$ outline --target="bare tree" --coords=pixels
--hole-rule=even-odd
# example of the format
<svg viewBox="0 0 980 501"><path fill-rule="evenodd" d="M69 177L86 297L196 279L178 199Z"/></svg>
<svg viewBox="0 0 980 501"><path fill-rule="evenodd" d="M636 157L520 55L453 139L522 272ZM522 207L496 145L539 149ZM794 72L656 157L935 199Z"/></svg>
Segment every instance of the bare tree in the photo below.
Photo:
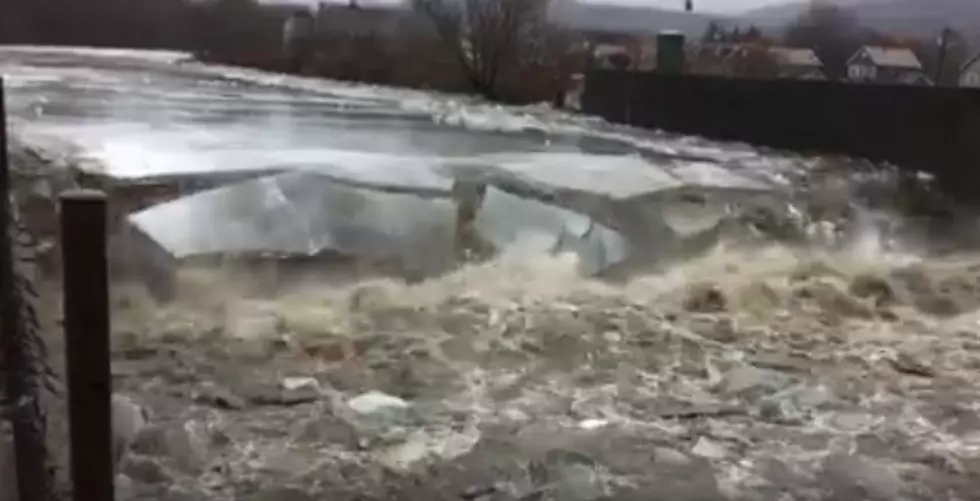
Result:
<svg viewBox="0 0 980 501"><path fill-rule="evenodd" d="M465 78L474 91L490 99L503 99L506 93L505 82L508 74L517 74L527 64L548 50L550 36L548 25L549 0L412 0L413 8L430 20L437 35L446 48L451 51Z"/></svg>
<svg viewBox="0 0 980 501"><path fill-rule="evenodd" d="M851 11L835 4L814 3L785 29L783 42L788 46L813 48L824 64L829 78L836 79L846 75L846 62L861 46L875 41L876 35L873 31L861 25L855 14Z"/></svg>
<svg viewBox="0 0 980 501"><path fill-rule="evenodd" d="M947 29L943 35L939 35L938 39L925 38L904 40L900 45L907 47L914 51L922 63L927 74L936 80L936 85L957 85L960 75L961 68L975 53L967 37L954 29Z"/></svg>

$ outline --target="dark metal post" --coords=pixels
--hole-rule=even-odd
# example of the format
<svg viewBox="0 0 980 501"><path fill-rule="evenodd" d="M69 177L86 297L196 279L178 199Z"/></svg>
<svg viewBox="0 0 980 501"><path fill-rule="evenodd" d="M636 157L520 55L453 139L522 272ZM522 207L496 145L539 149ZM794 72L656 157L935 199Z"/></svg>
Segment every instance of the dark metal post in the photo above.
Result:
<svg viewBox="0 0 980 501"><path fill-rule="evenodd" d="M40 410L39 389L32 376L34 372L30 350L31 343L23 324L24 299L16 282L16 275L12 234L14 229L10 200L10 185L4 83L0 77L0 303L0 352L5 368L6 395L10 408L13 427L16 459L16 473L19 498L23 501L46 500L51 491L46 466L47 455L44 417Z"/></svg>
<svg viewBox="0 0 980 501"><path fill-rule="evenodd" d="M628 125L635 125L633 122L633 107L635 99L636 90L637 70L627 70L627 91L624 97L624 111L625 123Z"/></svg>
<svg viewBox="0 0 980 501"><path fill-rule="evenodd" d="M70 454L74 500L79 501L112 501L114 472L112 447L109 294L106 234L107 226L106 196L100 191L77 190L61 195L61 236L64 282L64 318L71 447Z"/></svg>

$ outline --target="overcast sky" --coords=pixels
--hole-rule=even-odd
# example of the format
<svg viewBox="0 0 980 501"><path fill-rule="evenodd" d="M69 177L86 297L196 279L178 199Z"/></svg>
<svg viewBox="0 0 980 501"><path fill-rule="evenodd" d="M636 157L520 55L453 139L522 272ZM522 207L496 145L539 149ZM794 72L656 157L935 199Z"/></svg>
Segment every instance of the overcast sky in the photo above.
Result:
<svg viewBox="0 0 980 501"><path fill-rule="evenodd" d="M781 3L789 3L776 0L694 0L695 11L719 13L734 13L763 6ZM632 6L648 6L660 8L682 10L684 5L684 0L586 0L592 3L613 3Z"/></svg>
<svg viewBox="0 0 980 501"><path fill-rule="evenodd" d="M694 0L695 11L717 13L734 13L767 5L783 3L788 3L780 0ZM684 0L575 0L579 1L587 1L593 3L614 3L632 6L646 6L676 10L682 10L684 6ZM363 4L396 2L399 0L358 0ZM333 2L346 3L346 0L327 0Z"/></svg>

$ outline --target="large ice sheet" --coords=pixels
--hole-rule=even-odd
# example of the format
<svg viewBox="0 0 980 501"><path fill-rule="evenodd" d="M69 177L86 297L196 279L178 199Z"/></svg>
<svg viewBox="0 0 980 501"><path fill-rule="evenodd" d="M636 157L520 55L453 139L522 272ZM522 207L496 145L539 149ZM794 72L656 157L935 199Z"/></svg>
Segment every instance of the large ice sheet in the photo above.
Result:
<svg viewBox="0 0 980 501"><path fill-rule="evenodd" d="M686 184L727 189L744 184L712 166L764 172L781 170L787 158L740 144L723 143L607 124L597 119L565 114L543 107L503 107L468 98L262 73L256 70L182 63L186 53L72 48L0 47L0 71L9 79L8 110L25 132L69 138L109 176L133 178L196 174L226 170L276 171L291 168L338 171L340 176L396 185L444 184L428 171L430 163L449 164L461 161L484 165L553 191L575 191L599 197L628 199ZM689 164L699 163L697 175L713 169L706 180L691 178Z"/></svg>
<svg viewBox="0 0 980 501"><path fill-rule="evenodd" d="M426 263L449 261L454 208L448 194L454 180L472 177L526 198L491 189L480 222L484 238L499 246L530 241L522 235L534 233L538 245L554 250L575 249L592 270L626 253L625 237L634 251L658 255L687 239L698 239L730 217L729 207L761 194L764 198L783 189L766 180L772 158L749 147L626 128L543 109L503 107L420 92L365 87L281 76L180 63L182 54L78 49L0 48L0 69L12 82L9 107L20 137L70 139L73 154L113 178L181 178L177 184L195 193L248 176L273 177L201 194L136 215L132 221L175 257L234 252L318 253L326 249Z"/></svg>
<svg viewBox="0 0 980 501"><path fill-rule="evenodd" d="M231 185L200 193L150 208L130 216L130 223L177 259L206 255L236 253L279 253L291 255L314 255L327 250L335 250L349 255L381 259L395 258L422 268L445 266L452 254L452 222L456 209L448 199L428 199L409 194L384 192L336 183L321 175L302 172L290 172Z"/></svg>
<svg viewBox="0 0 980 501"><path fill-rule="evenodd" d="M674 167L670 169L671 174L687 186L713 190L754 191L772 191L774 187L757 180L744 176L722 167L718 163L685 161L676 163Z"/></svg>
<svg viewBox="0 0 980 501"><path fill-rule="evenodd" d="M487 155L465 161L456 161L448 170L477 172L482 171L485 177L512 180L542 193L571 192L590 195L612 201L616 201L661 195L668 197L673 193L695 190L737 198L776 190L775 186L732 171L714 163L700 161L656 160L634 155L593 155L574 153L537 152L533 153Z"/></svg>
<svg viewBox="0 0 980 501"><path fill-rule="evenodd" d="M585 155L577 153L528 153L519 155L501 155L487 156L483 160L495 170L543 190L564 190L589 193L612 199L624 199L678 187L683 183L666 170L638 156L610 155Z"/></svg>
<svg viewBox="0 0 980 501"><path fill-rule="evenodd" d="M455 260L454 235L457 213L455 202L450 198L391 192L363 186L350 185L313 172L288 172L217 188L153 207L130 216L130 223L177 260L198 256L243 253L272 253L310 256L329 250L363 258L399 261L406 270L432 273L447 269ZM538 252L571 252L579 254L585 273L595 273L625 258L628 246L624 239L611 230L595 223L586 216L489 187L475 224L481 236L499 251L526 243L529 235L544 243Z"/></svg>

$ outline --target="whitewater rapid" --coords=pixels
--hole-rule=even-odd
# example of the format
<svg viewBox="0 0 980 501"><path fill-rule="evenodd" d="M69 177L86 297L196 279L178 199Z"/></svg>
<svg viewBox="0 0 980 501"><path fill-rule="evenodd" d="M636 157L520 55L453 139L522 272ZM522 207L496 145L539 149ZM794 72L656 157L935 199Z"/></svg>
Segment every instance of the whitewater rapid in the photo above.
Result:
<svg viewBox="0 0 980 501"><path fill-rule="evenodd" d="M340 471L354 467L369 479L375 467L389 472L385 486L421 481L431 495L493 484L517 496L545 485L569 499L596 499L619 492L655 493L665 488L699 499L760 499L781 492L846 492L861 484L876 496L933 496L972 489L965 461L980 452L980 431L967 416L980 411L976 369L980 364L980 259L968 256L930 260L894 250L873 249L866 239L858 248L817 251L770 245L750 249L724 246L663 272L614 284L580 276L573 256L508 255L412 285L381 278L343 284L311 278L273 294L255 276L201 269L183 274L178 302L162 308L133 290L119 290L127 305L117 310L120 351L161 346L185 377L158 379L156 369L135 369L124 385L162 411L164 423L194 423L194 436L219 428L235 446L202 445L201 456L225 465L218 484L229 490L249 477L273 492L275 483L292 482L337 493ZM281 408L232 404L231 410L214 410L209 391L191 382L197 405L182 408L172 396L188 375L247 399L269 386L312 384L322 393L322 403ZM372 390L408 403L415 418L386 422L382 435L350 410L352 397ZM926 460L946 477L913 476L901 481L879 472L895 467L909 475ZM540 484L526 471L539 461L551 472L551 484ZM202 492L201 477L179 475L188 489ZM782 478L769 469L776 462L796 473ZM678 475L702 479L685 487L668 479ZM556 460L560 450L588 459ZM357 493L375 492L365 484L355 483ZM282 461L304 467L283 471Z"/></svg>

